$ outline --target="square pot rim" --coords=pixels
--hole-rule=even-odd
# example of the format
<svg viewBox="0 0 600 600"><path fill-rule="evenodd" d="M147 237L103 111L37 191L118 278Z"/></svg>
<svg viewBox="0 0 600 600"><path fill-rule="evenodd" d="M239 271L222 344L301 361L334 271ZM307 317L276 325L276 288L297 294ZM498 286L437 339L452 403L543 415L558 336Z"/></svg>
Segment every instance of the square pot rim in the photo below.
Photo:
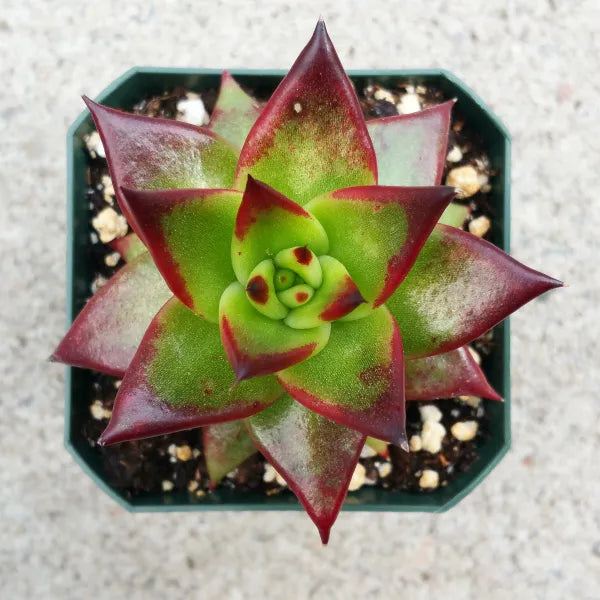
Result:
<svg viewBox="0 0 600 600"><path fill-rule="evenodd" d="M74 367L67 366L65 380L65 416L64 445L85 473L110 497L129 512L161 512L226 511L303 510L299 503L282 497L265 498L265 502L255 504L250 502L210 502L162 504L134 504L106 482L81 455L70 436L70 426L72 415L72 379ZM454 506L473 491L501 461L511 447L510 354L510 319L503 320L501 334L503 341L502 364L502 380L504 384L503 420L504 438L502 445L483 467L450 498L442 504L427 503L427 499L436 494L415 494L412 502L384 503L369 501L358 504L346 501L341 510L384 512L445 512ZM511 136L503 123L476 93L452 72L442 68L414 69L355 69L346 71L349 77L376 77L437 78L444 79L471 99L482 111L503 140L502 172L501 176L504 191L502 199L503 224L500 247L506 252L510 252L510 182ZM67 272L66 323L68 329L75 315L73 308L74 227L73 208L76 201L73 184L75 139L79 129L91 115L86 108L78 116L67 130L67 235L66 268ZM102 90L96 97L96 101L101 102L135 76L151 75L184 76L221 76L221 68L199 68L135 66L125 72ZM258 69L230 68L229 72L234 76L253 77L283 77L288 71L283 69ZM391 495L395 493L381 490L382 494Z"/></svg>

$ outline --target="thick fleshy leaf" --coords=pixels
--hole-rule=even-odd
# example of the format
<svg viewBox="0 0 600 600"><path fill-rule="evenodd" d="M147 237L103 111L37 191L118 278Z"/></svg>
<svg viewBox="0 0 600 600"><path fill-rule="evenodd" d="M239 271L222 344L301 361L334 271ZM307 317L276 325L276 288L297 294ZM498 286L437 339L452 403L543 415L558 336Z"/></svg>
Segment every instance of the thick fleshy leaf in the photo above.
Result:
<svg viewBox="0 0 600 600"><path fill-rule="evenodd" d="M236 219L234 235L231 244L231 258L234 270L239 282L245 286L250 273L258 263L267 258L273 258L279 251L296 246L306 246L317 255L325 254L328 249L327 236L321 224L303 208L268 186L250 176L243 197Z"/></svg>
<svg viewBox="0 0 600 600"><path fill-rule="evenodd" d="M341 64L323 23L320 20L311 39L287 75L272 96L250 132L240 155L235 180L235 187L243 190L248 173L273 187L301 205L321 194L335 189L357 185L368 185L377 183L377 165L373 148L355 92Z"/></svg>
<svg viewBox="0 0 600 600"><path fill-rule="evenodd" d="M373 449L377 454L386 459L389 455L388 443L382 440L377 439L372 437L367 437L365 441L366 445Z"/></svg>
<svg viewBox="0 0 600 600"><path fill-rule="evenodd" d="M278 293L279 300L288 308L296 308L305 304L311 300L314 294L314 289L306 284L299 284L288 289Z"/></svg>
<svg viewBox="0 0 600 600"><path fill-rule="evenodd" d="M405 391L407 400L429 400L460 396L476 396L488 398L495 400L503 400L488 382L483 372L466 346L443 354L405 361Z"/></svg>
<svg viewBox="0 0 600 600"><path fill-rule="evenodd" d="M146 251L146 248L138 236L134 233L131 233L121 238L116 238L107 245L120 254L122 259L126 262L130 262L135 258Z"/></svg>
<svg viewBox="0 0 600 600"><path fill-rule="evenodd" d="M406 444L404 392L404 372L401 335L390 312L383 306L371 312L369 317L357 321L345 323L333 323L330 338L326 347L316 356L282 371L276 377L289 394L308 408L343 425L368 435L400 445Z"/></svg>
<svg viewBox="0 0 600 600"><path fill-rule="evenodd" d="M238 152L235 147L212 131L179 121L147 117L125 113L101 105L83 97L95 121L104 146L112 180L120 207L128 221L138 234L136 223L121 192L121 187L139 189L226 188L231 188Z"/></svg>
<svg viewBox="0 0 600 600"><path fill-rule="evenodd" d="M144 253L120 269L87 303L78 315L53 355L51 359L75 366L99 371L121 377L127 369L139 345L146 330L153 318L162 306L172 295L148 253Z"/></svg>
<svg viewBox="0 0 600 600"><path fill-rule="evenodd" d="M379 185L402 186L425 186L438 185L441 181L445 161L451 111L455 100L451 100L434 107L410 114L375 119L367 121L367 128L372 140L377 159L378 171L378 181Z"/></svg>
<svg viewBox="0 0 600 600"><path fill-rule="evenodd" d="M322 224L328 235L330 246L329 253L343 263L364 297L376 307L382 304L392 294L411 268L428 236L446 207L455 194L454 189L449 187L404 187L364 186L337 190L313 200L305 206Z"/></svg>
<svg viewBox="0 0 600 600"><path fill-rule="evenodd" d="M174 297L159 312L150 325L119 388L109 425L100 438L99 443L108 444L158 435L243 418L260 411L280 397L283 391L274 377L258 378L232 388L234 374L222 348L217 326L196 315Z"/></svg>
<svg viewBox="0 0 600 600"><path fill-rule="evenodd" d="M359 432L343 427L324 417L307 409L287 395L266 410L246 419L250 434L259 450L283 477L296 495L317 527L324 545L328 542L330 530L336 519L344 499L365 438Z"/></svg>
<svg viewBox="0 0 600 600"><path fill-rule="evenodd" d="M259 263L250 274L245 288L247 297L252 306L262 314L272 319L283 319L289 312L288 308L280 301L274 285L275 266L273 261L269 259L265 259Z"/></svg>
<svg viewBox="0 0 600 600"><path fill-rule="evenodd" d="M316 327L324 323L337 320L348 314L365 301L358 288L342 263L330 256L325 255L318 258L322 270L323 280L322 284L316 291L310 302L290 311L284 322L291 328L298 329L304 329Z"/></svg>
<svg viewBox="0 0 600 600"><path fill-rule="evenodd" d="M237 467L256 452L256 448L248 433L244 420L238 420L206 426L202 432L204 456L212 487L216 486L225 475Z"/></svg>
<svg viewBox="0 0 600 600"><path fill-rule="evenodd" d="M317 255L305 246L300 246L293 248L288 248L277 253L274 259L275 264L279 267L285 269L289 269L299 276L304 282L314 288L320 287L323 279L322 270Z"/></svg>
<svg viewBox="0 0 600 600"><path fill-rule="evenodd" d="M461 228L472 211L469 206L456 203L450 203L444 211L439 220L439 224L449 225L454 227Z"/></svg>
<svg viewBox="0 0 600 600"><path fill-rule="evenodd" d="M224 291L220 304L220 325L222 342L230 362L235 372L237 381L276 372L306 359L322 350L329 338L331 325L327 323L312 329L296 330L286 326L283 322L266 317L254 309L248 301L244 288L239 283L235 282Z"/></svg>
<svg viewBox="0 0 600 600"><path fill-rule="evenodd" d="M222 74L221 84L218 97L210 119L209 128L239 148L242 147L248 134L262 110L259 102L246 93L242 89L229 72L225 70Z"/></svg>
<svg viewBox="0 0 600 600"><path fill-rule="evenodd" d="M451 351L475 339L528 301L553 288L560 287L562 283L520 263L490 243L466 232L446 225L437 225L407 277L386 303L398 322L403 340L405 354L409 359Z"/></svg>
<svg viewBox="0 0 600 600"><path fill-rule="evenodd" d="M231 239L237 212L241 202L241 193L231 190L206 190L200 189L178 190L143 190L121 189L157 266L173 293L188 307L208 320L217 323L219 300L222 293L235 277L229 258Z"/></svg>
<svg viewBox="0 0 600 600"><path fill-rule="evenodd" d="M275 273L274 280L274 284L276 291L280 292L288 289L294 285L295 279L296 276L294 272L288 269L277 269Z"/></svg>

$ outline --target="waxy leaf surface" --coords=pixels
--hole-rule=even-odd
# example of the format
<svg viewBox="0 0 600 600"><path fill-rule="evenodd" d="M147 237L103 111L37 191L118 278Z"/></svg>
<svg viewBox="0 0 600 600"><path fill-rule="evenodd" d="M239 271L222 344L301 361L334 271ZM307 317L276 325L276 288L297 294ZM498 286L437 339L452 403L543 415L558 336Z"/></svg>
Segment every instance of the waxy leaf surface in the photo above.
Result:
<svg viewBox="0 0 600 600"><path fill-rule="evenodd" d="M343 427L308 409L286 395L266 410L246 420L250 434L259 450L282 476L296 495L317 527L324 545L328 542L330 530L336 519L344 499L365 438L359 432Z"/></svg>
<svg viewBox="0 0 600 600"><path fill-rule="evenodd" d="M156 264L173 293L188 307L211 322L217 323L219 302L222 292L235 278L229 259L231 239L237 212L241 201L241 195L238 191L193 189L185 190L138 190L122 189L123 193Z"/></svg>
<svg viewBox="0 0 600 600"><path fill-rule="evenodd" d="M235 224L235 229L231 245L231 259L236 276L241 284L245 286L251 271L264 259L274 257L279 251L296 246L306 246L318 255L326 253L328 249L327 236L321 224L303 208L268 186L249 177Z"/></svg>
<svg viewBox="0 0 600 600"><path fill-rule="evenodd" d="M406 358L421 357L451 351L475 339L524 304L543 293L562 284L558 281L523 265L490 243L456 228L444 225L437 225L407 277L386 303L398 322L402 336Z"/></svg>
<svg viewBox="0 0 600 600"><path fill-rule="evenodd" d="M84 98L98 128L105 150L111 176L119 204L130 225L139 233L127 203L120 191L121 187L139 189L224 188L231 188L238 152L234 146L208 129L176 121L129 114L106 107Z"/></svg>
<svg viewBox="0 0 600 600"><path fill-rule="evenodd" d="M502 399L488 382L483 372L466 346L445 353L423 358L408 360L405 364L405 391L407 400L429 400L460 396L476 396L498 400Z"/></svg>
<svg viewBox="0 0 600 600"><path fill-rule="evenodd" d="M366 300L378 306L387 300L410 270L419 252L436 223L455 193L452 187L404 187L365 186L337 190L310 201L306 207L319 221L327 232L330 246L329 253L334 256L345 266Z"/></svg>
<svg viewBox="0 0 600 600"><path fill-rule="evenodd" d="M247 136L259 115L262 109L259 102L246 93L242 89L229 72L225 70L222 74L221 84L218 97L210 119L209 128L230 142L238 148L242 147Z"/></svg>
<svg viewBox="0 0 600 600"><path fill-rule="evenodd" d="M289 72L272 96L250 132L240 155L235 180L236 189L244 189L248 173L268 184L301 205L320 194L343 187L375 184L377 180L377 166L373 148L355 92L340 62L323 23L319 22L311 39Z"/></svg>
<svg viewBox="0 0 600 600"><path fill-rule="evenodd" d="M331 326L328 323L312 329L296 330L288 327L281 321L271 319L258 312L247 300L244 288L239 283L235 282L224 291L220 305L220 325L222 342L230 362L235 372L237 381L276 372L306 359L320 351L328 341Z"/></svg>
<svg viewBox="0 0 600 600"><path fill-rule="evenodd" d="M128 367L150 322L162 306L172 295L148 253L144 253L120 269L86 304L78 315L53 355L52 359L78 367L91 369L121 377Z"/></svg>
<svg viewBox="0 0 600 600"><path fill-rule="evenodd" d="M131 233L123 237L115 239L108 244L113 250L119 253L125 262L129 262L141 254L146 252L146 248L138 236L134 233Z"/></svg>
<svg viewBox="0 0 600 600"><path fill-rule="evenodd" d="M280 397L283 391L274 377L259 378L241 383L232 389L234 375L221 344L217 326L196 315L174 297L160 311L152 321L119 388L110 423L98 442L108 444L158 435L245 417L261 410Z"/></svg>
<svg viewBox="0 0 600 600"><path fill-rule="evenodd" d="M244 420L237 420L203 427L202 433L204 456L212 487L218 484L225 475L237 467L256 452L256 448L248 433Z"/></svg>
<svg viewBox="0 0 600 600"><path fill-rule="evenodd" d="M299 329L304 329L316 327L330 321L334 321L347 315L365 301L358 288L342 263L330 256L325 255L318 258L321 267L323 280L321 286L316 291L311 301L304 305L291 310L284 321L290 328Z"/></svg>
<svg viewBox="0 0 600 600"><path fill-rule="evenodd" d="M454 227L461 228L472 211L469 206L455 203L452 203L447 206L439 220L439 224L449 225Z"/></svg>
<svg viewBox="0 0 600 600"><path fill-rule="evenodd" d="M405 443L404 370L401 337L397 326L390 312L382 306L363 319L346 323L333 323L328 344L317 356L282 371L276 377L290 395L308 408L340 424L398 445Z"/></svg>
<svg viewBox="0 0 600 600"><path fill-rule="evenodd" d="M367 121L367 128L372 140L377 159L379 185L402 186L423 186L438 185L441 181L446 153L451 111L454 101L449 101L434 107L410 114L375 119Z"/></svg>

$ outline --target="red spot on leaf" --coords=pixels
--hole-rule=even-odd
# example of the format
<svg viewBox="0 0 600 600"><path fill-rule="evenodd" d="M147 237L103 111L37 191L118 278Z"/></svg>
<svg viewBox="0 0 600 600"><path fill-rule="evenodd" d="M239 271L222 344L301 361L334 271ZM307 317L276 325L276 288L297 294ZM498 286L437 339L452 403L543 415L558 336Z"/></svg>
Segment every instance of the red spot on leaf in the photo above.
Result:
<svg viewBox="0 0 600 600"><path fill-rule="evenodd" d="M313 256L311 251L305 246L299 247L294 249L293 253L296 258L297 262L304 265L308 265L311 263Z"/></svg>
<svg viewBox="0 0 600 600"><path fill-rule="evenodd" d="M246 289L248 296L255 302L262 305L266 304L269 298L269 289L266 280L261 275L257 275L248 281Z"/></svg>
<svg viewBox="0 0 600 600"><path fill-rule="evenodd" d="M334 301L321 312L319 316L323 321L331 321L339 319L353 311L358 306L366 301L362 296L358 288L352 279L347 275L343 288Z"/></svg>
<svg viewBox="0 0 600 600"><path fill-rule="evenodd" d="M297 292L295 298L296 296L296 301L300 303L306 302L309 296L309 294L305 292Z"/></svg>

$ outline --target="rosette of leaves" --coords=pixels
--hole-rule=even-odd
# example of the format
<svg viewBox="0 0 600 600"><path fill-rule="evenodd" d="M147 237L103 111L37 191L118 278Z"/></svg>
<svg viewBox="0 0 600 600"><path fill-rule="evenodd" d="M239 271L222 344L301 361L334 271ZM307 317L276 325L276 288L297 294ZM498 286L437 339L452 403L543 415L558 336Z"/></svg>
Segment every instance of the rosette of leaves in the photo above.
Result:
<svg viewBox="0 0 600 600"><path fill-rule="evenodd" d="M319 529L324 544L340 508L366 436L406 447L405 402L466 394L498 399L465 346L520 306L560 283L515 261L493 245L452 226L438 223L456 190L440 186L452 101L415 114L364 121L353 86L345 73L321 21L308 44L265 106L254 101L226 72L208 128L119 112L86 99L103 142L119 205L135 233L115 244L128 263L86 304L53 356L57 360L123 377L109 424L98 443L109 444L203 426L204 453L213 485L258 449L285 479Z"/></svg>

